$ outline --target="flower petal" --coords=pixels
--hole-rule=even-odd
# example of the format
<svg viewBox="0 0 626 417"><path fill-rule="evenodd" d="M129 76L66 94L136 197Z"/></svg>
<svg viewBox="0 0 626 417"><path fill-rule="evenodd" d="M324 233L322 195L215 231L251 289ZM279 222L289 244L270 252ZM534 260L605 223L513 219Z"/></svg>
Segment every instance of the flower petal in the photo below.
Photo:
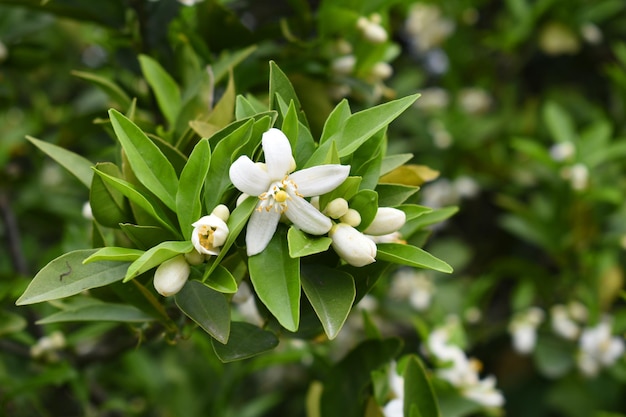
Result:
<svg viewBox="0 0 626 417"><path fill-rule="evenodd" d="M273 181L282 180L288 174L292 167L292 160L293 160L290 142L283 132L275 128L270 129L262 135L262 145L265 156L265 161L269 176Z"/></svg>
<svg viewBox="0 0 626 417"><path fill-rule="evenodd" d="M346 165L330 164L311 167L295 172L288 177L297 184L299 193L305 197L321 195L333 190L343 183L348 176L350 171L350 166Z"/></svg>
<svg viewBox="0 0 626 417"><path fill-rule="evenodd" d="M255 196L258 196L268 190L271 183L270 175L265 170L255 163L248 156L240 156L237 160L233 162L229 170L229 176L231 181L236 188L244 193Z"/></svg>
<svg viewBox="0 0 626 417"><path fill-rule="evenodd" d="M284 213L289 220L296 226L303 231L315 235L322 235L326 233L330 230L332 223L328 217L323 214L312 205L301 197L297 196L294 192L288 189L287 191L291 199L289 201L287 209Z"/></svg>
<svg viewBox="0 0 626 417"><path fill-rule="evenodd" d="M260 211L255 209L248 222L246 236L247 255L250 256L257 254L264 250L270 241L275 231L280 218L280 214L274 210L265 211L265 210Z"/></svg>

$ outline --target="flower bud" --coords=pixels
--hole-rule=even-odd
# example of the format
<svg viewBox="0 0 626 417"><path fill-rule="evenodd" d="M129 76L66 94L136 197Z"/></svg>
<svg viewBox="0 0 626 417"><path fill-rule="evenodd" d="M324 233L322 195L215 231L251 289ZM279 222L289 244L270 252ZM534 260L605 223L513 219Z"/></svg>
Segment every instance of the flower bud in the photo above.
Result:
<svg viewBox="0 0 626 417"><path fill-rule="evenodd" d="M343 223L340 223L333 226L329 234L332 239L332 247L338 255L350 265L358 267L364 266L375 262L375 258L377 249L375 243L360 232L351 226Z"/></svg>
<svg viewBox="0 0 626 417"><path fill-rule="evenodd" d="M229 230L225 222L215 214L211 214L203 217L191 225L194 227L191 240L195 248L199 253L209 255L218 255L220 251L220 247L224 244L228 236Z"/></svg>
<svg viewBox="0 0 626 417"><path fill-rule="evenodd" d="M406 216L404 212L398 209L387 207L379 207L375 217L371 224L365 229L364 233L377 236L389 234L394 232L401 228L406 223Z"/></svg>
<svg viewBox="0 0 626 417"><path fill-rule="evenodd" d="M340 219L341 222L349 225L355 227L359 226L361 222L361 218L360 214L357 210L353 209L348 209L347 211Z"/></svg>
<svg viewBox="0 0 626 417"><path fill-rule="evenodd" d="M157 269L155 273L153 283L156 290L163 296L170 296L179 292L187 281L190 273L190 267L185 259L184 255L180 254L162 263Z"/></svg>
<svg viewBox="0 0 626 417"><path fill-rule="evenodd" d="M337 219L341 217L347 213L349 209L348 203L345 199L341 198L336 198L328 203L324 209L323 213L332 218Z"/></svg>
<svg viewBox="0 0 626 417"><path fill-rule="evenodd" d="M225 222L227 221L230 215L230 211L229 211L228 207L223 204L220 204L214 208L211 214L215 215L221 219Z"/></svg>

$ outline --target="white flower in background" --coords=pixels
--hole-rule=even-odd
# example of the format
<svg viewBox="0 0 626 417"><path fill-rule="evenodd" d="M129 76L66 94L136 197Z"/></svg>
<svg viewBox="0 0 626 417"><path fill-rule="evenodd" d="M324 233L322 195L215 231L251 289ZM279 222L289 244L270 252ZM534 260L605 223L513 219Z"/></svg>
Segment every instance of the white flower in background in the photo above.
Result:
<svg viewBox="0 0 626 417"><path fill-rule="evenodd" d="M49 335L41 337L30 349L30 353L31 357L36 358L41 358L46 356L50 359L55 359L55 355L56 351L63 349L66 345L66 341L63 333L59 331L54 331Z"/></svg>
<svg viewBox="0 0 626 417"><path fill-rule="evenodd" d="M583 39L587 42L592 45L597 45L601 43L603 39L603 35L599 27L592 23L584 23L580 28L580 32Z"/></svg>
<svg viewBox="0 0 626 417"><path fill-rule="evenodd" d="M569 340L575 340L578 336L580 332L579 322L582 322L586 320L586 310L582 304L573 302L568 306L559 304L552 307L550 311L552 330L558 335Z"/></svg>
<svg viewBox="0 0 626 417"><path fill-rule="evenodd" d="M88 220L94 220L93 214L90 203L89 201L88 201L84 203L82 208L81 213L83 217L84 218Z"/></svg>
<svg viewBox="0 0 626 417"><path fill-rule="evenodd" d="M453 182L453 186L456 192L460 198L472 198L478 195L480 188L478 183L472 178L468 176L464 175L456 178Z"/></svg>
<svg viewBox="0 0 626 417"><path fill-rule="evenodd" d="M383 408L383 413L385 417L403 417L404 393L404 378L396 373L397 366L395 362L390 363L389 376L389 385L391 393L393 397Z"/></svg>
<svg viewBox="0 0 626 417"><path fill-rule="evenodd" d="M192 243L198 253L205 255L219 255L220 248L225 242L228 236L229 230L227 224L225 223L228 219L230 213L227 207L223 205L218 205L210 215L204 216L192 224L194 228L191 238Z"/></svg>
<svg viewBox="0 0 626 417"><path fill-rule="evenodd" d="M418 52L424 52L434 48L442 44L451 34L454 30L454 23L450 20L443 17L441 11L437 6L423 3L415 3L410 10L405 25L405 30L414 46Z"/></svg>
<svg viewBox="0 0 626 417"><path fill-rule="evenodd" d="M535 348L537 337L537 328L543 320L545 315L542 309L536 307L532 307L524 311L519 313L514 316L508 327L509 332L512 337L513 347L518 353L525 354L531 353Z"/></svg>
<svg viewBox="0 0 626 417"><path fill-rule="evenodd" d="M260 326L264 325L264 321L260 314L256 305L255 298L247 282L243 281L239 284L237 291L232 297L232 301L236 306L238 312L246 322Z"/></svg>
<svg viewBox="0 0 626 417"><path fill-rule="evenodd" d="M346 55L334 59L331 63L331 70L334 74L339 75L348 75L353 73L356 63L356 57L353 55Z"/></svg>
<svg viewBox="0 0 626 417"><path fill-rule="evenodd" d="M567 141L569 142L562 142L555 144L550 148L549 152L550 156L554 161L558 162L562 162L571 159L574 155L576 150L574 143Z"/></svg>
<svg viewBox="0 0 626 417"><path fill-rule="evenodd" d="M539 47L545 54L554 56L568 54L574 54L578 52L580 48L580 43L575 33L566 26L560 23L554 22L550 22L543 27L539 35Z"/></svg>
<svg viewBox="0 0 626 417"><path fill-rule="evenodd" d="M369 42L378 44L379 43L384 43L388 38L388 34L384 27L381 26L381 20L380 15L376 14L372 14L369 18L362 16L357 20L357 28L361 31L363 35Z"/></svg>
<svg viewBox="0 0 626 417"><path fill-rule="evenodd" d="M449 104L450 100L449 93L445 89L438 87L429 87L420 91L421 95L418 100L415 101L414 106L420 109L425 111L434 112L445 109Z"/></svg>
<svg viewBox="0 0 626 417"><path fill-rule="evenodd" d="M361 267L375 262L375 258L377 251L376 244L362 233L350 225L343 223L339 223L332 226L328 236L333 240L331 244L336 253L345 261L352 266Z"/></svg>
<svg viewBox="0 0 626 417"><path fill-rule="evenodd" d="M180 291L187 281L190 273L190 267L183 254L174 257L162 263L157 269L154 275L153 284L158 293L166 297L174 295Z"/></svg>
<svg viewBox="0 0 626 417"><path fill-rule="evenodd" d="M586 165L578 163L568 167L564 167L560 172L562 178L569 181L571 186L573 190L580 191L584 190L588 187L589 179L589 171Z"/></svg>
<svg viewBox="0 0 626 417"><path fill-rule="evenodd" d="M605 319L594 327L584 329L579 340L579 352L577 358L577 364L582 373L589 377L593 377L597 375L601 368L605 368L612 365L624 355L625 348L624 339L617 337L613 337L611 333L611 324L609 320Z"/></svg>
<svg viewBox="0 0 626 417"><path fill-rule="evenodd" d="M459 389L460 393L465 397L485 407L501 407L504 403L504 398L501 392L495 388L496 381L494 376L489 376L481 380L478 376L482 366L480 362L473 358L468 358L460 347L451 343L451 330L450 325L433 330L427 341L427 347L429 351L438 361L441 365L435 372L436 376L448 382Z"/></svg>
<svg viewBox="0 0 626 417"><path fill-rule="evenodd" d="M258 197L259 201L248 222L246 236L247 253L250 257L263 251L271 239L283 214L297 227L308 234L323 235L331 229L332 223L330 219L303 198L324 194L336 188L347 178L351 167L337 164L322 165L308 168L295 172L295 163L288 138L280 130L273 128L263 134L262 145L266 163L256 163L246 156L239 157L231 166L229 171L230 179L236 188L245 194Z"/></svg>
<svg viewBox="0 0 626 417"><path fill-rule="evenodd" d="M428 207L435 208L458 204L459 200L459 197L451 181L445 178L441 178L431 183L426 185L422 189L422 204Z"/></svg>
<svg viewBox="0 0 626 417"><path fill-rule="evenodd" d="M392 299L401 300L408 300L410 305L418 311L426 310L430 305L433 295L435 291L435 287L432 281L424 272L418 271L412 268L400 268L393 276L389 295Z"/></svg>
<svg viewBox="0 0 626 417"><path fill-rule="evenodd" d="M370 71L370 76L373 82L379 82L387 79L393 75L393 68L388 62L380 61L375 63L372 67Z"/></svg>
<svg viewBox="0 0 626 417"><path fill-rule="evenodd" d="M458 95L458 102L461 109L470 115L478 115L486 113L490 108L492 104L492 98L484 89L478 88L463 88Z"/></svg>
<svg viewBox="0 0 626 417"><path fill-rule="evenodd" d="M200 3L204 0L178 0L178 2L186 6L192 6L198 3Z"/></svg>
<svg viewBox="0 0 626 417"><path fill-rule="evenodd" d="M428 125L428 131L432 136L434 145L439 149L447 149L452 145L453 141L453 137L440 120L435 119L430 121Z"/></svg>

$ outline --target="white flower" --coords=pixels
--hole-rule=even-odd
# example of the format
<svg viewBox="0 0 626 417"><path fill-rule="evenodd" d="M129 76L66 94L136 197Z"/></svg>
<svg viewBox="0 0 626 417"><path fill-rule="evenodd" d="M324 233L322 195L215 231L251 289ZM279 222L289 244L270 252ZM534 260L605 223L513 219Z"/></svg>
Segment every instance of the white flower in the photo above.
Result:
<svg viewBox="0 0 626 417"><path fill-rule="evenodd" d="M191 225L195 228L192 233L191 240L198 253L206 255L219 255L220 248L225 242L228 236L229 230L224 220L214 213L210 214L211 215L204 216Z"/></svg>
<svg viewBox="0 0 626 417"><path fill-rule="evenodd" d="M259 201L248 222L246 237L247 252L250 257L263 251L271 239L283 213L296 227L307 233L322 236L331 229L332 221L303 198L324 194L336 188L348 177L350 166L335 164L316 166L291 173L296 168L288 138L280 130L273 128L263 134L262 145L265 156L265 164L254 163L248 156L241 156L231 165L229 173L231 181L238 190L251 196L257 196Z"/></svg>
<svg viewBox="0 0 626 417"><path fill-rule="evenodd" d="M552 330L558 335L566 339L571 340L576 339L580 331L579 326L572 318L566 306L562 305L555 305L550 309Z"/></svg>
<svg viewBox="0 0 626 417"><path fill-rule="evenodd" d="M47 355L52 359L54 356L56 351L62 349L66 346L66 341L63 333L59 331L55 331L49 335L41 337L30 349L30 355L34 358L41 358Z"/></svg>
<svg viewBox="0 0 626 417"><path fill-rule="evenodd" d="M536 332L537 328L544 318L544 311L536 307L532 307L527 310L516 315L515 316L509 325L508 329L512 336L513 346L516 351L522 354L527 354L532 352L536 344L536 340L537 336Z"/></svg>
<svg viewBox="0 0 626 417"><path fill-rule="evenodd" d="M471 115L479 115L488 111L492 103L492 98L485 90L478 88L464 88L459 92L458 99L459 104L462 110Z"/></svg>
<svg viewBox="0 0 626 417"><path fill-rule="evenodd" d="M444 89L439 87L430 87L420 91L421 95L419 99L415 102L414 106L424 111L434 112L445 109L448 105L450 100L448 92Z"/></svg>
<svg viewBox="0 0 626 417"><path fill-rule="evenodd" d="M462 391L464 396L486 407L500 407L504 405L505 399L501 392L495 388L496 380L494 376L488 376Z"/></svg>
<svg viewBox="0 0 626 417"><path fill-rule="evenodd" d="M549 150L550 157L557 162L561 162L569 159L573 157L575 153L575 147L572 142L566 141L568 142L561 142L553 145Z"/></svg>
<svg viewBox="0 0 626 417"><path fill-rule="evenodd" d="M204 0L178 0L178 2L186 6L192 6L203 1Z"/></svg>
<svg viewBox="0 0 626 417"><path fill-rule="evenodd" d="M618 337L612 337L611 332L611 325L608 320L604 320L594 327L584 329L579 340L579 352L577 359L579 369L586 375L592 377L596 375L602 367L607 367L613 364L624 354L625 348L624 340Z"/></svg>
<svg viewBox="0 0 626 417"><path fill-rule="evenodd" d="M371 224L362 232L365 234L378 236L385 235L395 232L401 228L406 223L406 216L404 212L398 209L387 207L379 207Z"/></svg>
<svg viewBox="0 0 626 417"><path fill-rule="evenodd" d="M383 408L382 412L385 417L404 417L403 410L403 399L399 398L394 398L386 404Z"/></svg>
<svg viewBox="0 0 626 417"><path fill-rule="evenodd" d="M580 48L580 43L575 33L566 26L557 22L550 22L541 29L539 36L539 47L545 54L555 56L555 55L574 54L578 52Z"/></svg>
<svg viewBox="0 0 626 417"><path fill-rule="evenodd" d="M334 74L339 75L347 75L351 74L354 70L356 63L356 57L353 55L346 55L334 59L331 64L331 69Z"/></svg>
<svg viewBox="0 0 626 417"><path fill-rule="evenodd" d="M383 408L383 413L385 417L403 417L404 391L404 378L396 373L396 369L397 365L393 360L390 365L389 382L390 391L394 398L389 401Z"/></svg>
<svg viewBox="0 0 626 417"><path fill-rule="evenodd" d="M407 299L412 307L419 311L423 311L429 307L435 288L432 282L427 275L412 268L402 268L394 274L389 293L390 297L394 299L401 300Z"/></svg>
<svg viewBox="0 0 626 417"><path fill-rule="evenodd" d="M441 11L437 6L421 3L416 3L411 8L405 24L405 29L411 41L418 52L425 52L442 44L450 35L454 29L454 23L450 20L443 17Z"/></svg>
<svg viewBox="0 0 626 417"><path fill-rule="evenodd" d="M380 15L372 15L370 19L362 16L357 21L357 28L360 29L364 37L369 41L373 43L383 43L388 39L388 35L385 29L380 24Z"/></svg>
<svg viewBox="0 0 626 417"><path fill-rule="evenodd" d="M162 263L157 269L154 276L153 284L158 293L164 296L170 296L179 292L186 283L190 273L190 267L186 260L184 255L180 254Z"/></svg>
<svg viewBox="0 0 626 417"><path fill-rule="evenodd" d="M364 266L375 262L375 258L377 250L375 243L370 239L350 225L343 223L333 225L329 233L332 240L331 245L337 254L350 265L358 267Z"/></svg>
<svg viewBox="0 0 626 417"><path fill-rule="evenodd" d="M597 45L602 42L603 38L603 34L599 27L592 23L584 23L580 28L580 32L583 39L590 44Z"/></svg>

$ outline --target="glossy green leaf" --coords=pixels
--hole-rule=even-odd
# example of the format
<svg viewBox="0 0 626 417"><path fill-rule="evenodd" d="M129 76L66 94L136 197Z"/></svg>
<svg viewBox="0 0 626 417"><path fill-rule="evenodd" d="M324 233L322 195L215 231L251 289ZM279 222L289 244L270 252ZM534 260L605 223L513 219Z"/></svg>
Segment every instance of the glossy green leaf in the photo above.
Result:
<svg viewBox="0 0 626 417"><path fill-rule="evenodd" d="M123 322L142 322L153 321L154 317L150 316L139 309L130 305L100 302L95 303L72 308L55 313L38 321L37 324L46 324L62 322L102 321Z"/></svg>
<svg viewBox="0 0 626 417"><path fill-rule="evenodd" d="M228 73L229 70L235 67L253 53L258 48L255 44L242 49L231 51L225 50L217 59L214 64L211 65L213 71L214 81L216 83L220 82Z"/></svg>
<svg viewBox="0 0 626 417"><path fill-rule="evenodd" d="M332 340L337 336L351 310L356 295L356 291L353 279L349 274L323 265L305 265L302 271L302 287L307 298L318 316L328 338Z"/></svg>
<svg viewBox="0 0 626 417"><path fill-rule="evenodd" d="M343 125L341 130L333 135L329 138L336 142L340 158L349 155L357 149L368 139L374 134L384 128L416 101L420 94L416 94L379 105L353 114L347 119Z"/></svg>
<svg viewBox="0 0 626 417"><path fill-rule="evenodd" d="M299 124L296 107L292 100L289 104L288 109L284 115L281 130L286 136L289 140L291 145L292 150L292 154L296 155L295 154L295 149L297 149L298 132L299 128ZM278 98L280 99L280 95Z"/></svg>
<svg viewBox="0 0 626 417"><path fill-rule="evenodd" d="M231 294L236 292L238 287L237 282L231 273L223 266L218 264L216 267L211 269L207 268L206 273L210 272L210 275L203 277L202 281L206 285L211 288L222 293L229 293Z"/></svg>
<svg viewBox="0 0 626 417"><path fill-rule="evenodd" d="M419 217L425 214L432 213L433 209L428 207L414 204L407 204L394 207L403 211L406 216L406 221L410 221Z"/></svg>
<svg viewBox="0 0 626 417"><path fill-rule="evenodd" d="M120 227L125 236L138 248L142 250L147 250L163 241L174 240L176 239L176 235L170 231L160 227L154 226L148 226L125 223L126 224L120 224Z"/></svg>
<svg viewBox="0 0 626 417"><path fill-rule="evenodd" d="M279 95L287 103L293 100L298 111L298 120L308 127L308 123L304 114L301 110L302 106L289 79L274 61L270 61L270 77L269 86L270 108L271 109L279 110L279 107L276 95Z"/></svg>
<svg viewBox="0 0 626 417"><path fill-rule="evenodd" d="M438 209L434 209L417 217L411 222L414 228L418 229L434 224L439 223L449 218L454 215L458 211L458 207L446 207Z"/></svg>
<svg viewBox="0 0 626 417"><path fill-rule="evenodd" d="M170 223L167 219L167 217L159 207L151 202L130 183L121 179L114 177L94 168L94 171L107 183L111 185L148 214L153 219L157 221L161 225L175 234L179 233Z"/></svg>
<svg viewBox="0 0 626 417"><path fill-rule="evenodd" d="M419 190L419 187L394 184L377 184L376 191L379 196L379 205L382 207L394 207L404 203Z"/></svg>
<svg viewBox="0 0 626 417"><path fill-rule="evenodd" d="M409 153L403 153L405 154L387 155L383 157L380 172L381 176L388 173L401 166L413 158L413 154Z"/></svg>
<svg viewBox="0 0 626 417"><path fill-rule="evenodd" d="M295 227L290 227L287 234L287 239L289 251L289 256L293 258L298 258L326 251L332 242L331 238L323 236L310 236Z"/></svg>
<svg viewBox="0 0 626 417"><path fill-rule="evenodd" d="M236 97L234 81L231 71L226 89L225 90L217 103L213 108L207 120L208 123L219 128L220 129L226 126L233 120L234 114Z"/></svg>
<svg viewBox="0 0 626 417"><path fill-rule="evenodd" d="M425 416L440 417L441 415L436 397L425 370L421 361L416 355L410 355L406 362L403 374L404 380L404 415L411 415L411 409L416 408L421 416Z"/></svg>
<svg viewBox="0 0 626 417"><path fill-rule="evenodd" d="M289 257L287 240L284 231L279 228L266 248L259 254L249 257L248 262L249 267L250 279L259 298L268 309L276 318L282 326L291 331L297 331L299 324L300 302L300 265L299 258L293 258Z"/></svg>
<svg viewBox="0 0 626 417"><path fill-rule="evenodd" d="M90 72L77 71L71 71L71 74L77 77L81 78L90 82L97 86L106 93L109 98L123 109L126 110L130 108L132 101L123 89L109 79Z"/></svg>
<svg viewBox="0 0 626 417"><path fill-rule="evenodd" d="M222 344L216 341L211 341L216 354L221 361L225 363L249 358L255 356L273 349L278 345L279 340L272 332L264 330L251 324L243 322L232 322L230 332L228 343Z"/></svg>
<svg viewBox="0 0 626 417"><path fill-rule="evenodd" d="M115 228L119 228L119 224L132 221L133 217L129 206L123 194L102 179L99 175L94 175L92 181L89 197L89 201L94 219L100 224L107 227ZM122 178L122 174L116 165L108 162L96 164L95 169L116 178Z"/></svg>
<svg viewBox="0 0 626 417"><path fill-rule="evenodd" d="M349 206L359 212L361 216L361 222L358 227L359 230L363 230L371 224L376 215L379 206L378 199L378 194L374 191L365 189L360 191L350 199Z"/></svg>
<svg viewBox="0 0 626 417"><path fill-rule="evenodd" d="M454 272L452 267L445 262L437 258L420 248L410 245L394 243L382 243L377 245L377 252L376 259L414 267L421 268L430 269L446 273Z"/></svg>
<svg viewBox="0 0 626 417"><path fill-rule="evenodd" d="M130 262L137 260L144 252L144 251L136 249L120 247L103 247L87 258L82 262L85 264L93 262L101 261L105 261Z"/></svg>
<svg viewBox="0 0 626 417"><path fill-rule="evenodd" d="M320 139L320 143L323 143L333 136L339 133L343 126L351 115L350 105L347 99L342 99L335 107L329 115L325 122Z"/></svg>
<svg viewBox="0 0 626 417"><path fill-rule="evenodd" d="M123 279L125 273L130 264L126 262L105 261L83 264L84 260L98 250L77 250L65 254L53 260L38 272L20 298L16 301L16 305L25 305L67 297L77 294L88 289L104 286Z"/></svg>
<svg viewBox="0 0 626 417"><path fill-rule="evenodd" d="M343 198L348 201L358 192L361 181L360 177L353 176L349 176L340 186L333 190L321 196L319 202L321 211L322 209L323 211L328 203L336 198Z"/></svg>
<svg viewBox="0 0 626 417"><path fill-rule="evenodd" d="M32 143L66 169L88 188L91 186L93 174L92 166L95 165L85 158L79 155L60 147L32 137L28 136L26 138Z"/></svg>
<svg viewBox="0 0 626 417"><path fill-rule="evenodd" d="M211 156L211 150L207 139L202 139L195 146L181 174L176 199L177 214L184 239L190 239L192 231L192 224L200 218L202 211L201 193L203 188L206 177L209 171Z"/></svg>
<svg viewBox="0 0 626 417"><path fill-rule="evenodd" d="M160 109L170 126L174 126L177 117L181 107L181 96L179 87L174 80L163 68L158 62L146 55L140 55L139 60L142 72L148 83L153 91Z"/></svg>
<svg viewBox="0 0 626 417"><path fill-rule="evenodd" d="M155 267L179 254L184 254L193 250L193 244L189 241L165 241L145 252L130 265L124 278L124 283L147 271Z"/></svg>
<svg viewBox="0 0 626 417"><path fill-rule="evenodd" d="M181 290L175 297L176 304L183 312L216 340L224 344L228 342L230 330L230 310L229 305L224 295L212 289L198 281L190 280L184 286Z"/></svg>
<svg viewBox="0 0 626 417"><path fill-rule="evenodd" d="M125 152L129 163L137 179L163 202L166 206L175 211L176 207L176 194L178 186L178 179L174 169L170 162L160 150L137 125L116 110L112 109L109 112L110 119L117 137Z"/></svg>

